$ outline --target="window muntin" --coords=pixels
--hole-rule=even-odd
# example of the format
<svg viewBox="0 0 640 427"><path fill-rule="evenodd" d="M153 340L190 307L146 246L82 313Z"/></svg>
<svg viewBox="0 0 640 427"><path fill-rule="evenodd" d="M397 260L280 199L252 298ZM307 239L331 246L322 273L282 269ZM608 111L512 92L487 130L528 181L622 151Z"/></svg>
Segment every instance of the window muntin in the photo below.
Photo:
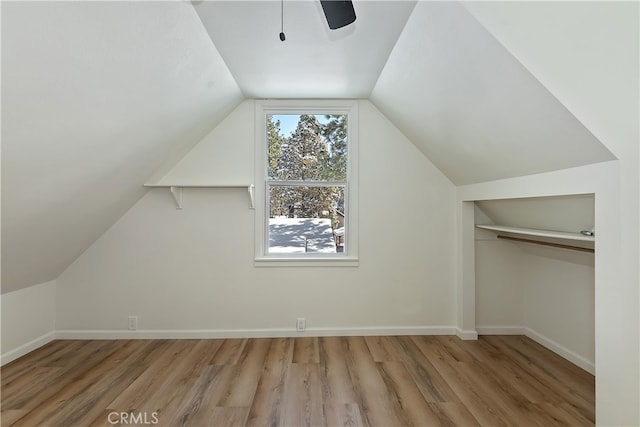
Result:
<svg viewBox="0 0 640 427"><path fill-rule="evenodd" d="M346 253L348 220L347 197L348 181L348 114L266 114L266 198L267 236L265 243L265 253L269 255L281 255L304 256L310 254L317 256L332 254L338 256Z"/></svg>

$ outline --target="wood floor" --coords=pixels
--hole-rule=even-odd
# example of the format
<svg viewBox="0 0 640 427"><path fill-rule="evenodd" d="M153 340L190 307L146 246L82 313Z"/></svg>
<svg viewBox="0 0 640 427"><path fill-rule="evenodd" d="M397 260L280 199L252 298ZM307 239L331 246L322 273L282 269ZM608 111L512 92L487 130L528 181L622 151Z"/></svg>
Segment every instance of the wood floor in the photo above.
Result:
<svg viewBox="0 0 640 427"><path fill-rule="evenodd" d="M401 336L397 337L352 337L195 340L125 340L55 341L1 368L1 426L81 426L98 425L223 426L245 425L294 426L318 425L335 426L439 426L511 426L594 425L594 377L525 337L482 337L477 341L464 341L448 336Z"/></svg>

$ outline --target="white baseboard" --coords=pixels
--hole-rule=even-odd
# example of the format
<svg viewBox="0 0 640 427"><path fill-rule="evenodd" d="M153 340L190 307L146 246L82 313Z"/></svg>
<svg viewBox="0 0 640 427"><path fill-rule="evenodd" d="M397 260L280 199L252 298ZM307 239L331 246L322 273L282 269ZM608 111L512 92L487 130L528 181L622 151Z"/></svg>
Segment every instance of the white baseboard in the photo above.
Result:
<svg viewBox="0 0 640 427"><path fill-rule="evenodd" d="M477 329L479 335L526 335L525 328L520 326L478 326Z"/></svg>
<svg viewBox="0 0 640 427"><path fill-rule="evenodd" d="M468 331L449 326L420 327L409 326L405 327L367 327L345 328L309 328L304 331L298 331L286 328L278 329L245 329L223 330L140 330L136 331L122 330L65 330L53 331L31 341L5 353L0 356L0 367L56 339L77 339L81 340L102 339L197 339L302 337L355 336L427 335L455 335L464 340L475 340L480 335L524 335L563 357L591 374L595 375L595 364L563 346L531 329L520 326L487 326L477 327L477 331Z"/></svg>
<svg viewBox="0 0 640 427"><path fill-rule="evenodd" d="M381 336L404 335L457 335L456 328L449 326L420 327L407 326L405 327L367 327L345 328L309 328L303 332L288 328L258 329L208 330L139 330L135 331L125 330L60 330L51 332L5 353L0 356L0 366L10 362L56 339L73 339L82 340L105 339L205 339L228 338L266 338L289 337L318 337L341 336Z"/></svg>
<svg viewBox="0 0 640 427"><path fill-rule="evenodd" d="M557 354L595 376L595 363L586 359L583 357L541 334L532 329L521 326L483 326L477 328L479 335L524 335L541 345Z"/></svg>
<svg viewBox="0 0 640 427"><path fill-rule="evenodd" d="M32 351L45 345L57 338L56 332L52 331L18 347L5 353L0 356L0 366L7 364L16 359L27 354Z"/></svg>
<svg viewBox="0 0 640 427"><path fill-rule="evenodd" d="M97 339L205 339L228 338L266 338L289 337L316 337L339 336L379 336L402 335L457 335L456 328L447 326L425 327L410 327L367 327L345 328L308 328L304 331L286 328L278 329L244 329L222 330L139 330L135 331L123 330L58 330L55 336L59 339L78 339L82 340Z"/></svg>
<svg viewBox="0 0 640 427"><path fill-rule="evenodd" d="M463 330L459 328L455 328L455 335L459 338L463 340L477 340L478 338L478 332L474 330Z"/></svg>
<svg viewBox="0 0 640 427"><path fill-rule="evenodd" d="M558 354L569 361L595 376L595 363L586 359L574 352L559 344L528 328L524 328L526 336L552 351Z"/></svg>

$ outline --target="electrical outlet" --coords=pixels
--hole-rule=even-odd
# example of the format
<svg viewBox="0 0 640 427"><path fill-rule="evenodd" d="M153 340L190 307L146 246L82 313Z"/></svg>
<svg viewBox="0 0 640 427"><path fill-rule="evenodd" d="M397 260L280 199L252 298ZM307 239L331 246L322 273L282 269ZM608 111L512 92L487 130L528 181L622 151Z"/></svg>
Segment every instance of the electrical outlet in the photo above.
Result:
<svg viewBox="0 0 640 427"><path fill-rule="evenodd" d="M297 318L296 325L296 330L299 331L304 331L306 328L306 322L305 318Z"/></svg>
<svg viewBox="0 0 640 427"><path fill-rule="evenodd" d="M136 316L129 316L128 319L128 329L131 330L137 330L138 324L138 317Z"/></svg>

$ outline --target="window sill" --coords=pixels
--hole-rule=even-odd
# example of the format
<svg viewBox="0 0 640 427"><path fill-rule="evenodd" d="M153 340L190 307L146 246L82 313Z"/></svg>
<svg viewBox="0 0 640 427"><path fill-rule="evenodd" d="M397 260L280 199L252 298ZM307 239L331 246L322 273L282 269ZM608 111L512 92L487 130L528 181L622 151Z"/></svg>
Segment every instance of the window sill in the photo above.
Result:
<svg viewBox="0 0 640 427"><path fill-rule="evenodd" d="M299 257L260 257L254 259L254 266L257 267L359 267L359 258L355 257L342 257L338 258L334 257L318 257L314 258L308 257L303 258Z"/></svg>

